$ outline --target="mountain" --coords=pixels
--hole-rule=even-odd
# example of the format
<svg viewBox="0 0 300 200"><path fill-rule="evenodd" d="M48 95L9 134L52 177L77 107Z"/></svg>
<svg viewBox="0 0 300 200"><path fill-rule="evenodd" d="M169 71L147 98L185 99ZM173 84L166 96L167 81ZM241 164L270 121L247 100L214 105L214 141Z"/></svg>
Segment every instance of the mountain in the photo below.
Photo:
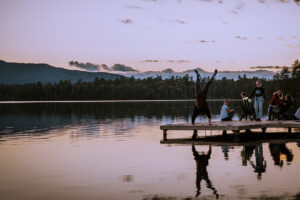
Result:
<svg viewBox="0 0 300 200"><path fill-rule="evenodd" d="M103 72L89 72L74 70L69 70L61 68L54 67L47 64L35 64L15 63L11 63L0 60L0 84L23 84L32 82L36 82L40 81L41 83L45 83L52 82L50 83L58 82L61 80L71 80L72 83L76 82L80 79L85 82L89 82L93 81L96 77L101 78L114 80L115 79L121 77L121 75Z"/></svg>
<svg viewBox="0 0 300 200"><path fill-rule="evenodd" d="M130 77L132 76L136 78L144 79L144 78L161 76L163 80L164 79L169 78L173 76L177 77L175 76L182 77L188 74L188 76L192 77L195 79L196 75L194 71L194 69L188 70L181 72L175 72L171 69L165 69L167 70L160 71L156 71L136 72L126 72L121 74L126 77ZM216 79L220 79L224 78L238 80L239 76L243 77L245 74L247 78L251 78L255 77L259 78L272 79L275 73L271 71L263 70L256 70L254 71L219 71L216 77ZM211 76L213 72L208 72L200 68L196 68L202 77L204 77Z"/></svg>
<svg viewBox="0 0 300 200"><path fill-rule="evenodd" d="M74 67L92 72L107 72L117 74L121 74L126 77L130 77L132 76L136 78L142 79L150 77L155 77L160 76L164 79L169 78L173 76L175 77L177 76L181 77L187 74L195 79L196 76L193 68L192 69L180 72L176 72L170 68L160 71L150 71L142 72L129 66L126 66L122 64L116 64L110 67L104 64L101 65L88 62L87 63L83 63L76 61L70 61L69 64ZM247 71L219 71L218 75L217 75L216 79L220 79L224 78L237 80L239 76L243 77L245 73L245 75L249 78L257 77L260 78L272 79L275 74L274 72L265 70L266 69L278 69L278 66L259 66L255 67L251 67L251 69L257 69L259 70ZM201 68L196 68L203 78L204 77L211 76L213 72L209 72Z"/></svg>

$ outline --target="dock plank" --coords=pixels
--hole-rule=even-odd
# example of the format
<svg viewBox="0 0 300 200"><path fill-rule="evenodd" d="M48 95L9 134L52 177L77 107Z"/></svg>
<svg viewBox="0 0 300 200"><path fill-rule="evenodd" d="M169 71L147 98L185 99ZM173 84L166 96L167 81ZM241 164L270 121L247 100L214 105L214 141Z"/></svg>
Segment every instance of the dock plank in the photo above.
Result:
<svg viewBox="0 0 300 200"><path fill-rule="evenodd" d="M288 133L292 133L292 128L300 128L300 120L279 121L275 120L277 121L216 121L212 122L212 125L209 125L208 122L204 122L193 124L189 123L177 124L168 124L160 126L160 129L163 130L163 140L166 141L167 139L167 131L172 130L192 130L194 131L193 138L197 138L197 131L200 130L222 130L223 134L227 134L227 131L230 130L237 136L239 135L241 130L247 130L246 133L248 130L255 129L262 129L262 133L265 133L267 128L288 128Z"/></svg>

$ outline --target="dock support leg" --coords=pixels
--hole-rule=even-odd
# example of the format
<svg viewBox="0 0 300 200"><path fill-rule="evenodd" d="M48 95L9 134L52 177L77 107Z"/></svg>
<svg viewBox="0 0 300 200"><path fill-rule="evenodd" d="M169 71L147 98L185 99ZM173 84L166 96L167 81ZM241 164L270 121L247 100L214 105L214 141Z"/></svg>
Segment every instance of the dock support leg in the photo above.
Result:
<svg viewBox="0 0 300 200"><path fill-rule="evenodd" d="M289 127L288 130L288 134L291 134L292 132L292 128Z"/></svg>
<svg viewBox="0 0 300 200"><path fill-rule="evenodd" d="M198 136L197 132L198 133L197 129L196 131L195 129L193 134L192 139L196 139Z"/></svg>
<svg viewBox="0 0 300 200"><path fill-rule="evenodd" d="M167 141L167 130L163 130L163 141Z"/></svg>
<svg viewBox="0 0 300 200"><path fill-rule="evenodd" d="M240 130L232 130L235 136L238 136L240 134Z"/></svg>
<svg viewBox="0 0 300 200"><path fill-rule="evenodd" d="M223 130L222 136L225 137L227 136L227 131L225 130Z"/></svg>
<svg viewBox="0 0 300 200"><path fill-rule="evenodd" d="M262 133L265 134L266 133L266 129L268 128L260 128L262 129Z"/></svg>
<svg viewBox="0 0 300 200"><path fill-rule="evenodd" d="M251 132L251 130L250 129L246 129L245 132L246 133L250 134Z"/></svg>

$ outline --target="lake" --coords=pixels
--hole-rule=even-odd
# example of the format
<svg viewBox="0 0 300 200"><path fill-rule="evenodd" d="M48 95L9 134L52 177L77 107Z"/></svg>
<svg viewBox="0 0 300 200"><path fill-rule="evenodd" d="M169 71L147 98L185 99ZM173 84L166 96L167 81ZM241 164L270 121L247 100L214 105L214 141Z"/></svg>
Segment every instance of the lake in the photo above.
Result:
<svg viewBox="0 0 300 200"><path fill-rule="evenodd" d="M181 123L190 122L193 109L193 102L188 101L172 102L130 102L40 103L18 104L0 104L0 192L1 200L16 199L28 200L83 199L180 199L300 199L300 143L258 142L248 146L219 146L182 144L160 144L162 133L158 126L168 123ZM209 102L209 106L213 116L213 120L218 120L222 102ZM192 137L192 131L170 131L169 137ZM238 119L240 111L238 102L232 102L232 106L237 111L233 119ZM206 117L199 117L195 122L206 121ZM208 134L222 134L217 131L209 131ZM199 135L207 134L200 130ZM279 128L272 131L281 131ZM266 115L266 104L264 112Z"/></svg>

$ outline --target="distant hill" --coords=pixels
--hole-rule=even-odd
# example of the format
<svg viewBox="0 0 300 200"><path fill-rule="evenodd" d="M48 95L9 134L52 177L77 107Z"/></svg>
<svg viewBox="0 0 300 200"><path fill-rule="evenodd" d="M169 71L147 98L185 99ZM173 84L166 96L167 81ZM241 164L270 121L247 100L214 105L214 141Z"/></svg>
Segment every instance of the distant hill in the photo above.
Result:
<svg viewBox="0 0 300 200"><path fill-rule="evenodd" d="M61 68L54 67L47 64L37 64L13 63L7 62L0 60L0 84L22 84L41 81L39 82L44 83L52 82L50 83L58 82L61 80L71 80L72 83L76 82L80 79L86 82L92 82L97 76L100 80L102 78L106 79L110 79L114 80L122 75L108 73L104 72L87 72L75 70L69 70Z"/></svg>
<svg viewBox="0 0 300 200"><path fill-rule="evenodd" d="M188 75L194 79L196 78L196 73L195 75L194 69L188 70L181 72L176 72L171 69L165 69L167 70L159 71L135 72L127 72L119 73L126 77L130 77L132 76L136 78L144 79L144 78L160 76L163 78L161 79L166 79L172 77L172 76L177 77L175 76L182 77ZM240 77L238 76L243 77L245 74L247 78L251 78L255 77L259 78L272 79L275 74L274 72L265 70L256 70L252 71L219 71L216 77L216 79L220 79L224 78L237 80ZM197 68L198 71L202 77L212 76L212 72L208 72L200 68Z"/></svg>

